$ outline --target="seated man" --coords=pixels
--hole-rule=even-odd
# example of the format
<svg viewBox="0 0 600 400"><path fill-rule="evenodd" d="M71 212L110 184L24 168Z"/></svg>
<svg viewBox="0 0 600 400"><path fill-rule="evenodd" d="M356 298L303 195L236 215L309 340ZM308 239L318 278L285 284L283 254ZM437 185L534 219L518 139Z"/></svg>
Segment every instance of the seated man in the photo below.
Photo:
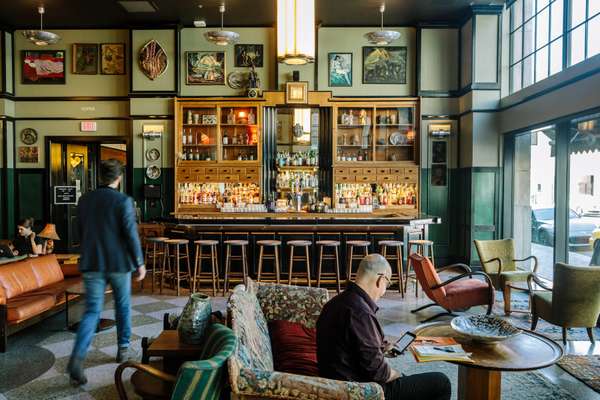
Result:
<svg viewBox="0 0 600 400"><path fill-rule="evenodd" d="M350 283L346 290L332 299L324 306L317 323L317 357L320 376L339 380L361 382L376 382L383 386L386 400L396 399L409 400L450 400L451 386L447 377L440 373L427 373L404 376L390 366L384 357L386 346L382 329L375 315L378 309L375 303L385 293L391 278L391 267L385 258L378 254L369 254L360 263L355 283Z"/></svg>

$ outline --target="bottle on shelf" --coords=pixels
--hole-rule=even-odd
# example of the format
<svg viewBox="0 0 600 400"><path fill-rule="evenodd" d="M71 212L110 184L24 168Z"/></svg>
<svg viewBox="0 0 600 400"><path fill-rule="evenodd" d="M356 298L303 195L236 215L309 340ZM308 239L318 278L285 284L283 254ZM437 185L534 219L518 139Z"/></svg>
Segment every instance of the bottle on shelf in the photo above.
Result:
<svg viewBox="0 0 600 400"><path fill-rule="evenodd" d="M249 125L253 125L256 124L256 116L253 112L253 111L252 107L249 112L247 117L248 119L248 123Z"/></svg>
<svg viewBox="0 0 600 400"><path fill-rule="evenodd" d="M223 145L228 145L229 143L229 138L227 132L227 130L223 130L223 134L222 141Z"/></svg>
<svg viewBox="0 0 600 400"><path fill-rule="evenodd" d="M227 124L234 124L236 123L236 119L234 110L235 109L231 108L227 116Z"/></svg>

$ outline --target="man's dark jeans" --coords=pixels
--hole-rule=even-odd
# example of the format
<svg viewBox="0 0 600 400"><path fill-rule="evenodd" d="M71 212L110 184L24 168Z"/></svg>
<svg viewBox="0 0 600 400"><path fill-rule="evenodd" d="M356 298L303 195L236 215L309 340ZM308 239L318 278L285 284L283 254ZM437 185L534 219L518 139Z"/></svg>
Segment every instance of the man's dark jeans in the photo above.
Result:
<svg viewBox="0 0 600 400"><path fill-rule="evenodd" d="M399 378L383 385L384 392L386 400L449 400L451 396L451 385L449 379L442 373L433 372L427 373L416 374Z"/></svg>

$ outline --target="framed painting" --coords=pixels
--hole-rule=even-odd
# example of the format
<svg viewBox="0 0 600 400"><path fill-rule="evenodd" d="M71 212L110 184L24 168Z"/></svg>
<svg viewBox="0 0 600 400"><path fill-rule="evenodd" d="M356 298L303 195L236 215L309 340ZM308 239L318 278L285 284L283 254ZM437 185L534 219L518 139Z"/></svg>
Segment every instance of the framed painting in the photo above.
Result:
<svg viewBox="0 0 600 400"><path fill-rule="evenodd" d="M18 149L18 159L20 163L37 163L38 161L38 148L37 146L33 147L25 146L19 146Z"/></svg>
<svg viewBox="0 0 600 400"><path fill-rule="evenodd" d="M82 74L93 75L97 74L98 66L98 44L80 43L76 43L72 45L72 74Z"/></svg>
<svg viewBox="0 0 600 400"><path fill-rule="evenodd" d="M65 84L65 50L22 50L22 84Z"/></svg>
<svg viewBox="0 0 600 400"><path fill-rule="evenodd" d="M207 51L191 51L186 53L186 84L191 85L225 85L225 52Z"/></svg>
<svg viewBox="0 0 600 400"><path fill-rule="evenodd" d="M308 104L308 81L294 81L292 82L286 82L286 95L285 99L287 104Z"/></svg>
<svg viewBox="0 0 600 400"><path fill-rule="evenodd" d="M101 73L107 75L122 75L126 73L125 62L125 43L104 43L100 45L101 69Z"/></svg>
<svg viewBox="0 0 600 400"><path fill-rule="evenodd" d="M365 46L363 49L363 63L362 67L363 79L363 84L406 84L407 47L402 47L388 46L384 47L378 46Z"/></svg>
<svg viewBox="0 0 600 400"><path fill-rule="evenodd" d="M251 67L252 65L255 67L263 67L263 44L235 44L234 47L235 60L234 67Z"/></svg>
<svg viewBox="0 0 600 400"><path fill-rule="evenodd" d="M352 53L328 53L328 67L329 87L352 87Z"/></svg>

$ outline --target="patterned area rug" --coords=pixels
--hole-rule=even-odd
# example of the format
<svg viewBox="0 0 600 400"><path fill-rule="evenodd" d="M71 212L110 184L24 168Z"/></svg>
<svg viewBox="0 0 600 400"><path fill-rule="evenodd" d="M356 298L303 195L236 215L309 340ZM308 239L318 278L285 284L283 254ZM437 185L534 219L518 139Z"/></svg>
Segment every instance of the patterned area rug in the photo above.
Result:
<svg viewBox="0 0 600 400"><path fill-rule="evenodd" d="M594 390L600 393L600 355L565 355L558 364L558 365L570 374L584 383Z"/></svg>

